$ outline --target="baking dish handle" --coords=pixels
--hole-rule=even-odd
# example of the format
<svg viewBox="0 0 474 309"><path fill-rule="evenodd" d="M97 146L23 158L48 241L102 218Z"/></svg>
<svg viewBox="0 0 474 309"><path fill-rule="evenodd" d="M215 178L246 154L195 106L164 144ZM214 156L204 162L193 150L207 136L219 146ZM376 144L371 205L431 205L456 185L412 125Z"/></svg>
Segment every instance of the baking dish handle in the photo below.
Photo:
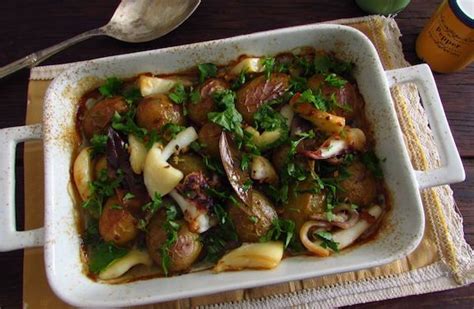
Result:
<svg viewBox="0 0 474 309"><path fill-rule="evenodd" d="M459 153L457 149L447 121L433 75L428 65L424 64L420 64L415 66L387 71L386 72L387 79L390 87L396 84L411 82L415 84L418 88L428 119L441 160L441 166L437 168L425 171L415 170L416 179L420 188L425 188L464 181L465 177L465 173Z"/></svg>
<svg viewBox="0 0 474 309"><path fill-rule="evenodd" d="M42 228L26 231L16 231L15 206L15 161L16 145L20 142L29 140L42 138L42 124L33 125L5 128L0 130L0 186L2 189L0 196L0 252L13 250L31 247L42 246L44 241L44 232Z"/></svg>

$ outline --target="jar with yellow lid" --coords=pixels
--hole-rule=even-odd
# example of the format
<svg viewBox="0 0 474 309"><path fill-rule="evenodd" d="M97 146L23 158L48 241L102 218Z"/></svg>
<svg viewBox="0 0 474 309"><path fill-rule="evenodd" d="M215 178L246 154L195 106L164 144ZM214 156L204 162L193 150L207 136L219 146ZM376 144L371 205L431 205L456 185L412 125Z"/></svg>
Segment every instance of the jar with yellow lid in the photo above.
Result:
<svg viewBox="0 0 474 309"><path fill-rule="evenodd" d="M419 58L428 63L432 70L441 73L447 73L461 70L470 64L474 59L474 0L445 0L433 15L424 28L418 37L416 43L416 52Z"/></svg>

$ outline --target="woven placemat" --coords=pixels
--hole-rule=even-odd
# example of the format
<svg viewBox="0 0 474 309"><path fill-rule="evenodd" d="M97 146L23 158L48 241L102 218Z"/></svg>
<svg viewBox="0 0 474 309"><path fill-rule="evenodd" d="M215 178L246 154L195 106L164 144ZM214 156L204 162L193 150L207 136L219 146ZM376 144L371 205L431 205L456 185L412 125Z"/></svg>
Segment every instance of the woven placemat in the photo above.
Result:
<svg viewBox="0 0 474 309"><path fill-rule="evenodd" d="M470 283L474 280L474 256L472 248L465 241L462 226L462 219L456 211L452 191L448 185L421 191L427 222L423 239L417 249L405 258L383 266L364 270L250 289L232 291L142 307L153 308L204 306L218 307L232 305L238 307L266 307L271 308L304 305L312 307L330 307L354 304L455 288ZM400 123L414 168L420 170L430 169L439 165L439 159L415 85L408 84L395 87L391 90ZM401 34L394 19L377 16L369 16L363 18L339 20L330 22L348 25L358 29L366 34L376 47L385 69L394 69L410 65L404 59L399 38ZM42 145L38 142L28 142L25 146L25 227L29 229L41 226L43 221L43 174ZM48 286L44 271L42 249L25 249L23 291L25 306L31 307L54 308L66 305L56 298ZM41 113L44 94L51 80L70 65L39 67L32 70L29 85L26 124L41 123Z"/></svg>

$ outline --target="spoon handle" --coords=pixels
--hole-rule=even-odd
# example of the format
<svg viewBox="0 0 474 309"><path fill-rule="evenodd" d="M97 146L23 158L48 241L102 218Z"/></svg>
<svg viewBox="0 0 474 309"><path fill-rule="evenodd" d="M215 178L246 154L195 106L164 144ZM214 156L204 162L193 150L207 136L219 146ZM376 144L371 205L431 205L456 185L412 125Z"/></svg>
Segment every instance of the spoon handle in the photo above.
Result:
<svg viewBox="0 0 474 309"><path fill-rule="evenodd" d="M51 56L77 43L87 39L94 36L103 35L104 33L103 28L97 28L80 34L73 37L57 44L29 55L0 68L0 78L2 78L25 67L29 67L31 68L37 65Z"/></svg>

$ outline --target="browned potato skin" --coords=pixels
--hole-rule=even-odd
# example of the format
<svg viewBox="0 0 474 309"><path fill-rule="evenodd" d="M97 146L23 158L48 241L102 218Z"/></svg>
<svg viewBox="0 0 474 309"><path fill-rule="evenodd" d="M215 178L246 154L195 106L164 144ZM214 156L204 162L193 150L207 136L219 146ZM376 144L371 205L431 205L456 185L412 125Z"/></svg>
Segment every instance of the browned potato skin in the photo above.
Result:
<svg viewBox="0 0 474 309"><path fill-rule="evenodd" d="M237 93L236 108L240 112L247 123L252 124L253 122L253 115L264 102L278 98L288 89L289 83L289 78L288 74L278 73L271 74L269 79L266 79L266 76L262 75L245 84Z"/></svg>
<svg viewBox="0 0 474 309"><path fill-rule="evenodd" d="M272 155L272 163L275 168L277 172L281 172L286 162L290 148L290 146L288 145L282 145L275 149Z"/></svg>
<svg viewBox="0 0 474 309"><path fill-rule="evenodd" d="M324 81L325 77L320 74L316 74L311 77L308 81L308 87L314 91L320 89L323 95L329 98L333 93L334 93L337 100L340 104L349 106L352 110L351 111L337 108L330 112L332 112L337 115L346 118L350 120L357 116L355 114L363 108L363 100L355 86L348 82L344 86L340 88L331 86Z"/></svg>
<svg viewBox="0 0 474 309"><path fill-rule="evenodd" d="M100 177L99 176L102 170L107 169L107 160L105 155L103 155L96 159L96 161L94 167L94 174L96 179Z"/></svg>
<svg viewBox="0 0 474 309"><path fill-rule="evenodd" d="M278 217L278 216L270 201L264 195L253 189L252 198L253 202L251 206L248 206L239 201L237 205L231 203L228 205L229 215L235 227L240 240L243 242L258 242L260 238L266 234L272 225L272 221ZM250 216L253 216L257 218L256 222L251 221Z"/></svg>
<svg viewBox="0 0 474 309"><path fill-rule="evenodd" d="M187 153L177 156L173 156L169 163L174 167L181 171L185 176L193 172L202 172L206 175L206 167L202 159L199 155L192 153Z"/></svg>
<svg viewBox="0 0 474 309"><path fill-rule="evenodd" d="M178 231L178 238L175 244L170 249L170 256L171 260L169 270L171 272L176 272L185 270L190 268L197 259L202 249L202 244L199 240L199 235L190 231L189 230L186 223L182 221L178 221L180 228ZM161 266L161 259L160 248L165 242L167 238L167 234L164 228L165 219L164 212L158 212L152 219L148 226L148 231L146 240L148 251L156 265Z"/></svg>
<svg viewBox="0 0 474 309"><path fill-rule="evenodd" d="M203 126L205 124L209 122L208 117L208 113L217 111L217 107L214 101L213 102L212 94L217 91L227 89L229 88L229 84L225 81L220 79L209 79L200 87L200 91L201 101L194 103L189 101L186 106L188 110L188 114L190 119L199 126Z"/></svg>
<svg viewBox="0 0 474 309"><path fill-rule="evenodd" d="M325 209L325 197L324 193L317 194L311 193L301 193L293 194L295 190L299 191L303 190L310 189L314 186L311 181L307 180L308 181L301 182L291 187L289 191L289 198L288 202L284 206L284 212L283 216L288 219L294 221L296 226L297 232L305 222L309 220L311 215L324 213Z"/></svg>
<svg viewBox="0 0 474 309"><path fill-rule="evenodd" d="M359 206L366 206L371 204L377 196L377 185L375 177L373 175L361 161L354 161L351 165L346 168L350 176L339 183L342 190L338 190L337 195L340 200L347 200Z"/></svg>
<svg viewBox="0 0 474 309"><path fill-rule="evenodd" d="M138 126L145 128L150 131L154 129L159 132L165 124L172 123L184 126L185 120L180 106L171 102L167 95L163 94L158 94L156 95L146 97L138 104L136 117Z"/></svg>
<svg viewBox="0 0 474 309"><path fill-rule="evenodd" d="M112 242L117 245L124 245L136 238L137 234L138 234L137 221L127 209L115 209L111 206L117 205L121 205L117 197L114 196L108 199L105 205L99 221L99 233L106 242Z"/></svg>
<svg viewBox="0 0 474 309"><path fill-rule="evenodd" d="M214 157L220 157L219 148L219 139L222 132L222 128L216 124L208 122L200 129L198 134L200 143L205 145L204 149L206 153Z"/></svg>
<svg viewBox="0 0 474 309"><path fill-rule="evenodd" d="M112 98L107 98L100 101L93 106L85 113L82 124L84 133L89 140L94 134L101 134L105 133L107 129L110 125L112 119L115 112L122 113L126 112L128 110L128 106L122 97L110 97Z"/></svg>

